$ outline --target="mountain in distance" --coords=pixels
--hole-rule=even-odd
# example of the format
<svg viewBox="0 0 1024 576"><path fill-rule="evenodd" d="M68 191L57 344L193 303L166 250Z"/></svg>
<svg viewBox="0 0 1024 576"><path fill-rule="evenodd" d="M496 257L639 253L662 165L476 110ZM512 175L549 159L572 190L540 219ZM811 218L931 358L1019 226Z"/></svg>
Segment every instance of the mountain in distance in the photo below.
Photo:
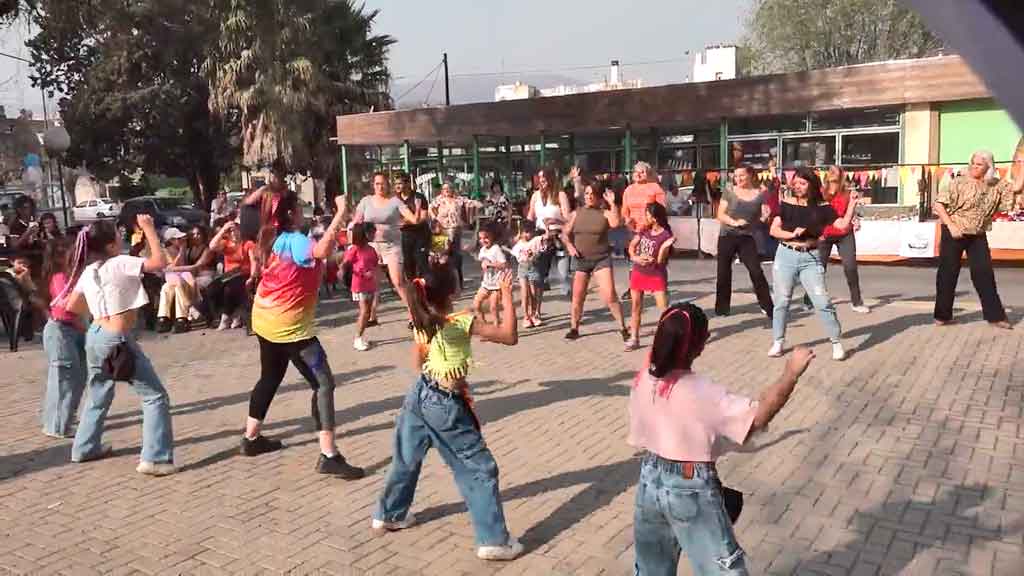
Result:
<svg viewBox="0 0 1024 576"><path fill-rule="evenodd" d="M461 104L494 101L494 91L497 86L518 82L531 85L539 89L551 88L561 85L571 85L584 84L595 81L556 74L537 73L539 74L511 74L502 76L454 77L450 79L450 92L452 104ZM443 73L439 73L435 83L433 77L427 80L410 92L416 81L403 80L392 83L391 92L392 98L402 98L395 102L395 109L406 109L439 106L444 106L444 83Z"/></svg>

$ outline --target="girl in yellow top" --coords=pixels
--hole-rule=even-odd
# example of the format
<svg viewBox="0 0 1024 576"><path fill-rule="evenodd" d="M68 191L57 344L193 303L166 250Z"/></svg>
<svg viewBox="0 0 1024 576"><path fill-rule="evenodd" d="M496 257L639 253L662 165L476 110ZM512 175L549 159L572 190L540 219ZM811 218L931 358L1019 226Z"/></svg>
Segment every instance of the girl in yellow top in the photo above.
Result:
<svg viewBox="0 0 1024 576"><path fill-rule="evenodd" d="M422 463L429 448L436 447L452 472L469 510L476 535L477 557L487 560L512 560L523 551L522 545L508 533L499 494L498 467L481 434L479 422L474 414L466 380L470 365L472 336L507 345L516 345L518 338L515 310L512 299L512 275L507 271L501 274L499 284L504 318L499 326L475 321L471 312L451 313L453 298L457 290L457 281L449 265L434 262L424 279L416 279L408 299L413 316L415 344L415 361L422 374L407 395L397 421L392 464L371 527L377 531L397 531L413 526L415 519L410 511Z"/></svg>

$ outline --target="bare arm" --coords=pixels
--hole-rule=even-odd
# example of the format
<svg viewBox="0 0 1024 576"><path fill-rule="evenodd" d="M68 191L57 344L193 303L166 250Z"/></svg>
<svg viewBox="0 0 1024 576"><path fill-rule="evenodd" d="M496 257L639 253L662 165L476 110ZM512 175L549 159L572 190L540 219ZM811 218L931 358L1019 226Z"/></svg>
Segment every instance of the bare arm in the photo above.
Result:
<svg viewBox="0 0 1024 576"><path fill-rule="evenodd" d="M535 199L538 192L534 192L531 196L528 205L527 220L534 221L536 220L535 207Z"/></svg>
<svg viewBox="0 0 1024 576"><path fill-rule="evenodd" d="M814 357L813 351L803 347L797 347L792 353L782 374L777 381L762 392L759 403L750 432L752 434L764 429L785 405L793 391L798 380Z"/></svg>
<svg viewBox="0 0 1024 576"><path fill-rule="evenodd" d="M834 227L844 232L848 230L856 213L856 207L858 203L858 198L855 193L851 192L846 212L833 222Z"/></svg>
<svg viewBox="0 0 1024 576"><path fill-rule="evenodd" d="M69 295L65 304L65 309L79 316L83 316L89 313L87 302L82 293L74 289Z"/></svg>
<svg viewBox="0 0 1024 576"><path fill-rule="evenodd" d="M267 186L263 186L252 192L242 200L241 204L247 206L258 205L261 201L264 194L267 190Z"/></svg>
<svg viewBox="0 0 1024 576"><path fill-rule="evenodd" d="M717 220L724 225L736 228L742 228L748 224L745 220L732 218L727 212L730 204L729 198L734 193L728 190L727 193L723 194L722 202L720 205L716 215Z"/></svg>
<svg viewBox="0 0 1024 576"><path fill-rule="evenodd" d="M659 264L665 264L667 261L673 245L674 243L674 237L670 237L667 241L663 243L659 249L657 260Z"/></svg>
<svg viewBox="0 0 1024 576"><path fill-rule="evenodd" d="M610 227L613 228L617 228L622 225L623 221L621 210L615 202L614 192L610 190L605 192L604 199L610 208L604 212Z"/></svg>
<svg viewBox="0 0 1024 576"><path fill-rule="evenodd" d="M149 255L143 265L143 272L150 273L158 272L164 270L168 264L164 250L162 248L152 217L148 215L141 214L137 216L137 223L142 231L149 250Z"/></svg>
<svg viewBox="0 0 1024 576"><path fill-rule="evenodd" d="M516 311L512 295L512 273L506 269L501 275L499 279L502 305L502 317L500 325L494 325L483 322L473 322L471 332L485 340L511 346L517 344L518 338Z"/></svg>
<svg viewBox="0 0 1024 576"><path fill-rule="evenodd" d="M962 233L958 227L953 223L944 204L937 202L933 203L933 210L939 218L943 225L947 227L950 233L953 238L958 238L962 237Z"/></svg>
<svg viewBox="0 0 1024 576"><path fill-rule="evenodd" d="M223 251L224 247L226 234L235 226L235 222L228 222L222 226L211 240L209 244L209 249L218 252Z"/></svg>
<svg viewBox="0 0 1024 576"><path fill-rule="evenodd" d="M574 257L579 257L579 253L572 241L572 234L575 221L576 213L573 213L565 227L562 230L561 238L568 252Z"/></svg>
<svg viewBox="0 0 1024 576"><path fill-rule="evenodd" d="M571 204L568 195L562 190L559 194L559 200L562 217L562 221L568 221L572 213Z"/></svg>
<svg viewBox="0 0 1024 576"><path fill-rule="evenodd" d="M335 196L336 210L334 217L321 238L313 248L313 257L317 259L324 259L330 256L334 252L337 245L338 238L338 234L343 224L347 211L346 196L342 195Z"/></svg>
<svg viewBox="0 0 1024 576"><path fill-rule="evenodd" d="M780 240L792 240L800 236L805 231L804 228L798 228L791 232L782 229L781 216L777 216L773 219L770 231L771 236Z"/></svg>

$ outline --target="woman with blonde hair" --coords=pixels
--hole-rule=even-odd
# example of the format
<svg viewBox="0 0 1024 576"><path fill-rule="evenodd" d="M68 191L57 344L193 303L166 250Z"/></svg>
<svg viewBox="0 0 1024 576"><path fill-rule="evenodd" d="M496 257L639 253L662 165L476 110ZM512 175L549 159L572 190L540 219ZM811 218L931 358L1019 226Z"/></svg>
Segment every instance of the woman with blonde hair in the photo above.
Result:
<svg viewBox="0 0 1024 576"><path fill-rule="evenodd" d="M933 207L941 222L941 238L938 270L936 280L935 324L941 326L953 323L953 303L963 254L966 250L972 282L981 300L984 319L997 328L1012 329L998 294L986 233L991 227L992 218L997 212L1013 209L1024 186L1024 158L1015 158L1016 176L1001 181L997 180L992 153L986 150L980 150L972 154L967 172L953 180L948 187L940 189Z"/></svg>

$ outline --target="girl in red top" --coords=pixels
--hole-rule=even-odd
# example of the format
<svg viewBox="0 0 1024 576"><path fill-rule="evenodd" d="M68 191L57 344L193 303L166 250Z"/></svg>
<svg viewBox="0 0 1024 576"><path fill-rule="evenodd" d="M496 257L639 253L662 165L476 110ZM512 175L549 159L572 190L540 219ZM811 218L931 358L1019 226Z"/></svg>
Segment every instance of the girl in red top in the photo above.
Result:
<svg viewBox="0 0 1024 576"><path fill-rule="evenodd" d="M630 294L632 306L631 323L632 338L626 343L626 351L639 349L639 333L645 292L652 292L660 312L667 308L667 264L674 238L669 226L666 207L659 203L653 202L646 205L642 230L633 237L628 250L633 266L630 276Z"/></svg>
<svg viewBox="0 0 1024 576"><path fill-rule="evenodd" d="M82 397L86 382L85 339L84 325L78 315L66 308L64 301L51 301L64 292L71 275L71 242L63 238L48 241L44 249L43 286L47 287L44 298L48 304L49 319L43 330L43 346L48 358L48 376L42 408L42 430L45 435L57 438L65 438L70 436L72 422Z"/></svg>
<svg viewBox="0 0 1024 576"><path fill-rule="evenodd" d="M843 229L830 224L824 230L818 246L819 254L823 266L827 267L833 245L837 247L842 263L850 294L851 310L864 314L871 312L869 308L863 304L860 288L856 257L855 224ZM848 190L844 169L833 165L828 171L824 195L825 200L828 201L835 213L841 218L856 210L859 198L857 192ZM805 295L804 300L805 306L810 306L810 298Z"/></svg>
<svg viewBox="0 0 1024 576"><path fill-rule="evenodd" d="M370 347L370 343L362 338L370 317L372 305L378 289L377 275L379 267L379 256L376 250L369 244L369 239L374 237L376 227L371 223L356 223L352 229L352 245L345 251L343 264L352 268L352 279L351 290L353 301L358 302L359 308L359 314L357 324L357 335L352 346L359 351L367 351Z"/></svg>

